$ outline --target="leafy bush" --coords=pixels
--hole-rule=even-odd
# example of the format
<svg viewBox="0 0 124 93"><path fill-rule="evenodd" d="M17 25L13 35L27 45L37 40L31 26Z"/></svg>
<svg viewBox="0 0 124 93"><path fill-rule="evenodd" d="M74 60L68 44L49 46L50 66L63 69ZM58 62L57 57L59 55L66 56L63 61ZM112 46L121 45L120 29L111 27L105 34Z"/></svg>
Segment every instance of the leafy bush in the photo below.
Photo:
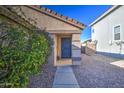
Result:
<svg viewBox="0 0 124 93"><path fill-rule="evenodd" d="M50 52L52 43L51 39L47 33L43 31L42 32L38 30L28 30L24 28L18 26L14 27L2 23L0 26L1 33L2 33L0 37L0 70L0 87L27 87L29 82L29 77L32 75L37 74L40 72L41 66L46 60Z"/></svg>

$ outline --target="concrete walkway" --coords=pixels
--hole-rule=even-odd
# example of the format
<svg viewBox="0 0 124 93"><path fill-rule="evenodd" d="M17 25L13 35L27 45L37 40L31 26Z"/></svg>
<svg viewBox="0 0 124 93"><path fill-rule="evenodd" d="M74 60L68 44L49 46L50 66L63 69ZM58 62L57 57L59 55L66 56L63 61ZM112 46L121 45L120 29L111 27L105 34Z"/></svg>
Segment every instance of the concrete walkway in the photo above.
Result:
<svg viewBox="0 0 124 93"><path fill-rule="evenodd" d="M57 67L57 69L54 80L53 84L53 88L79 88L79 86L74 74L72 68L69 66L60 66L62 67Z"/></svg>

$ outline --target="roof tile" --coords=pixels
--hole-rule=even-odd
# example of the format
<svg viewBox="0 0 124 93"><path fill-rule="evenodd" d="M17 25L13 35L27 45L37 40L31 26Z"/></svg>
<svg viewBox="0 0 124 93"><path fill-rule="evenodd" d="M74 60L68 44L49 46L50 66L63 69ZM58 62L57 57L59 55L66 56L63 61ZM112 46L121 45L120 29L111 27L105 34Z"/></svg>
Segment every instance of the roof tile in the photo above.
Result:
<svg viewBox="0 0 124 93"><path fill-rule="evenodd" d="M84 28L86 26L84 24L73 19L66 16L60 14L50 9L43 7L39 5L33 5L33 7L38 8L45 12L46 13L47 13L57 18L59 18L63 20L70 22L68 23L72 23L72 24L77 26L81 28Z"/></svg>

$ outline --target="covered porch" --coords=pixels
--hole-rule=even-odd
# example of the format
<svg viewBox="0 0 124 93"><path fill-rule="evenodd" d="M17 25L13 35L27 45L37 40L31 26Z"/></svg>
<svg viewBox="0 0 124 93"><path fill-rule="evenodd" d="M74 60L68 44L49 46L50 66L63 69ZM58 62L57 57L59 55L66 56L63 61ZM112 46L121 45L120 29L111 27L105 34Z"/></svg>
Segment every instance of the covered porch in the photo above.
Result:
<svg viewBox="0 0 124 93"><path fill-rule="evenodd" d="M57 66L72 65L72 34L55 34L54 39L54 65Z"/></svg>

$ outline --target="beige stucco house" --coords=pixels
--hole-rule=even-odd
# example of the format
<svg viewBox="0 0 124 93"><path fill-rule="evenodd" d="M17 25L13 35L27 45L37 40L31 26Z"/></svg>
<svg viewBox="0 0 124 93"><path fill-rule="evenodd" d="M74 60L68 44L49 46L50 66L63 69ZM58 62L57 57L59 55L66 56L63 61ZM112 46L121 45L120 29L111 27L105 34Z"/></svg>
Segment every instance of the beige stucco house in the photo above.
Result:
<svg viewBox="0 0 124 93"><path fill-rule="evenodd" d="M81 49L80 36L81 32L85 27L85 25L73 19L66 16L64 16L60 14L56 13L56 12L46 8L44 8L40 6L12 6L13 11L15 12L23 18L31 23L32 24L41 29L45 29L45 31L47 31L53 39L54 41L53 50L53 54L51 56L53 60L51 60L55 66L60 65L79 65L81 60ZM32 20L33 21L28 21L30 20ZM18 8L19 7L21 8Z"/></svg>

